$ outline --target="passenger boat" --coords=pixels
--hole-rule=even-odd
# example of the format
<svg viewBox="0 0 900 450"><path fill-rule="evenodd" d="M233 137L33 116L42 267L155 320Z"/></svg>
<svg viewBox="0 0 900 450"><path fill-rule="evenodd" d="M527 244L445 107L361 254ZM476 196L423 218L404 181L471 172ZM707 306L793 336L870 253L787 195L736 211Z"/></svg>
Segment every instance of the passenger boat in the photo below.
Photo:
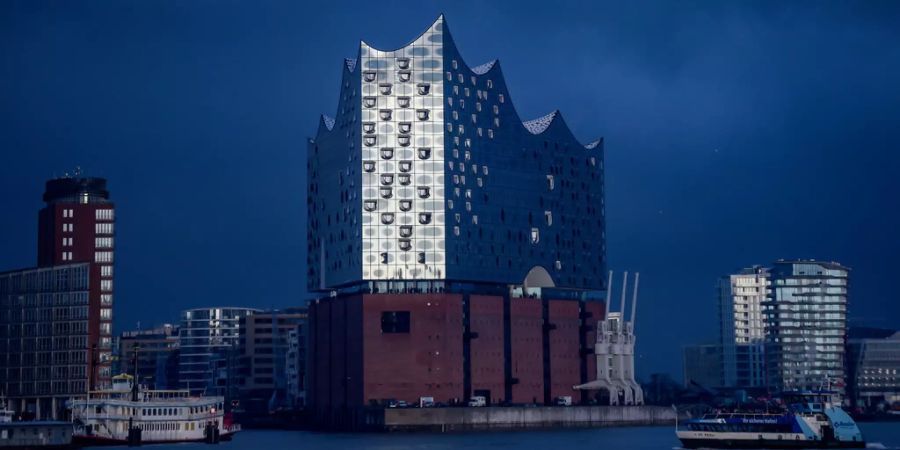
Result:
<svg viewBox="0 0 900 450"><path fill-rule="evenodd" d="M87 398L69 401L69 406L75 427L74 440L77 444L88 445L108 444L112 445L203 441L211 443L230 439L233 434L240 430L239 425L231 423L224 411L224 398L219 396L207 397L191 396L188 390L142 390L130 375L124 374L113 377L113 389L89 392Z"/></svg>
<svg viewBox="0 0 900 450"><path fill-rule="evenodd" d="M782 397L786 406L782 411L772 413L738 412L705 414L702 418L693 419L676 426L676 433L684 448L743 448L747 449L818 448L865 448L866 444L858 427L851 417L839 406L834 392L818 391L785 393Z"/></svg>
<svg viewBox="0 0 900 450"><path fill-rule="evenodd" d="M0 448L27 449L71 449L72 437L72 423L61 421L14 421L15 412L8 408L5 400L0 397Z"/></svg>

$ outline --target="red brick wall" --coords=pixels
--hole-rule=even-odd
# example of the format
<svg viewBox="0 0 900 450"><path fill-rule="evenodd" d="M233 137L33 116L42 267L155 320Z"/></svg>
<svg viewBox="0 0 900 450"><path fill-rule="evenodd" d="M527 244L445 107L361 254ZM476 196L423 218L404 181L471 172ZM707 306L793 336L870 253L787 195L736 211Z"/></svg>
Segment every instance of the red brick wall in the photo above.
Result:
<svg viewBox="0 0 900 450"><path fill-rule="evenodd" d="M578 302L569 300L548 300L549 321L556 327L550 331L549 341L551 379L550 377L551 399L563 396L571 396L576 400L578 391L573 390L573 386L580 384L579 331L580 323Z"/></svg>
<svg viewBox="0 0 900 450"><path fill-rule="evenodd" d="M484 296L472 295L469 300L470 308L470 329L479 336L471 341L471 374L473 395L476 390L489 390L492 403L501 403L504 399L504 345L503 322L503 298L496 296Z"/></svg>
<svg viewBox="0 0 900 450"><path fill-rule="evenodd" d="M454 399L462 399L463 393L462 348L462 296L457 294L368 294L363 296L362 314L364 390L364 398L366 402L370 400L395 399L417 403L420 396L431 396L438 402L448 402ZM383 311L410 311L410 333L381 333L381 317Z"/></svg>
<svg viewBox="0 0 900 450"><path fill-rule="evenodd" d="M535 399L540 404L543 400L543 373L542 326L543 322L541 300L526 298L512 298L510 305L511 346L512 354L512 377L518 379L518 383L512 385L513 403L532 403Z"/></svg>

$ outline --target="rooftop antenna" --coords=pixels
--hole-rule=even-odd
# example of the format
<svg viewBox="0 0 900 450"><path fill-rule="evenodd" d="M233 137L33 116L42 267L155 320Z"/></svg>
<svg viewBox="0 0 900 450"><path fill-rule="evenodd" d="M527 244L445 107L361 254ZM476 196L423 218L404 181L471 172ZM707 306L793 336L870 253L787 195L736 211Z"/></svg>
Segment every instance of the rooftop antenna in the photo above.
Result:
<svg viewBox="0 0 900 450"><path fill-rule="evenodd" d="M620 303L620 311L622 315L622 321L624 321L626 294L627 291L628 273L626 270L623 275L623 285Z"/></svg>
<svg viewBox="0 0 900 450"><path fill-rule="evenodd" d="M634 278L633 299L631 307L631 322L633 327L635 322L636 310L636 304L638 295L639 277L639 273L636 272Z"/></svg>
<svg viewBox="0 0 900 450"><path fill-rule="evenodd" d="M609 308L609 304L611 301L613 277L613 271L609 270L608 274L607 289L606 301L604 303L604 307L603 318L605 319L607 315Z"/></svg>

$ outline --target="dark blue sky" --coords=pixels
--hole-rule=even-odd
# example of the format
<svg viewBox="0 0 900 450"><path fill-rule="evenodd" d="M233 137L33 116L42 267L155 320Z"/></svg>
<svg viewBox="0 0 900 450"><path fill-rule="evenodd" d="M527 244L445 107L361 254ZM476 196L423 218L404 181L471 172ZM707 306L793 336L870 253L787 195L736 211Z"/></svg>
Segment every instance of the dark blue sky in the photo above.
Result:
<svg viewBox="0 0 900 450"><path fill-rule="evenodd" d="M656 370L680 374L680 346L716 337L714 284L718 276L746 265L799 257L835 260L852 267L851 314L852 323L900 327L900 302L894 286L900 272L900 187L900 3L830 2L507 2L275 2L197 1L3 1L0 9L0 187L5 194L0 223L0 269L35 264L36 224L44 180L80 164L87 174L107 177L118 210L116 330L176 320L179 309L215 305L281 307L300 303L304 299L305 223L305 138L315 132L319 114L336 109L342 58L355 56L360 38L382 48L398 47L415 37L442 11L469 65L500 57L515 104L523 118L537 117L559 107L576 135L586 142L598 135L606 137L609 256L613 270L639 270L643 274L638 326L640 376Z"/></svg>

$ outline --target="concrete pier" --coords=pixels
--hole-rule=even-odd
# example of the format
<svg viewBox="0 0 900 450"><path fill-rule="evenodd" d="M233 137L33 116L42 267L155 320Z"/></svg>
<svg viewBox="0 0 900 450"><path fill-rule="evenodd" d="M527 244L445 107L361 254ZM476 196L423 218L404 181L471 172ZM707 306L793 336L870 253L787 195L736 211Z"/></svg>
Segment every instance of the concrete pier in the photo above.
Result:
<svg viewBox="0 0 900 450"><path fill-rule="evenodd" d="M463 431L486 430L537 429L544 428L630 426L675 424L675 411L671 408L659 406L582 406L560 407L519 407L392 408L367 410L365 416L365 428L371 431Z"/></svg>

